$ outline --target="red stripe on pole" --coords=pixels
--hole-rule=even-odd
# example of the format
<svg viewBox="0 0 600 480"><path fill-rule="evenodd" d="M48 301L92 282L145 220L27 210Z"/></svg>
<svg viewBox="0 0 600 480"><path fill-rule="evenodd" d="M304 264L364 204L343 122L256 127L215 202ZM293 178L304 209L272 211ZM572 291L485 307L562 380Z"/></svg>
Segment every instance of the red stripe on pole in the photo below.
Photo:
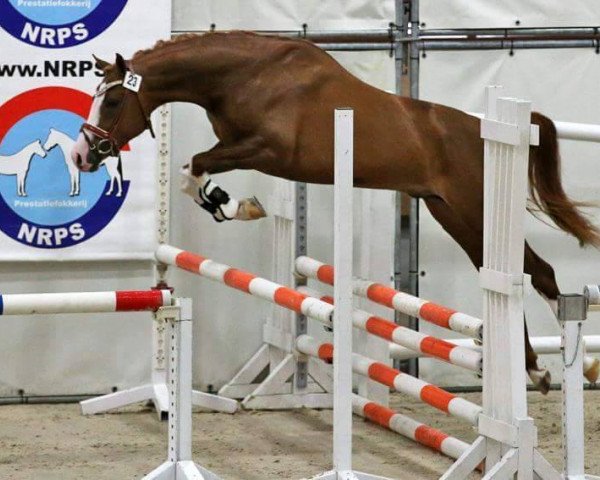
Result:
<svg viewBox="0 0 600 480"><path fill-rule="evenodd" d="M301 308L302 302L307 298L307 296L289 288L285 287L280 287L275 291L274 298L274 302L282 306L297 312L301 312Z"/></svg>
<svg viewBox="0 0 600 480"><path fill-rule="evenodd" d="M429 302L425 304L420 308L419 315L425 320L445 328L449 328L449 323L450 317L457 311L452 309Z"/></svg>
<svg viewBox="0 0 600 480"><path fill-rule="evenodd" d="M393 388L394 386L394 380L400 373L400 372L382 363L376 362L369 366L368 373L368 377L378 382Z"/></svg>
<svg viewBox="0 0 600 480"><path fill-rule="evenodd" d="M332 265L322 265L317 271L317 276L318 280L322 282L330 285L334 285L334 271Z"/></svg>
<svg viewBox="0 0 600 480"><path fill-rule="evenodd" d="M175 262L177 266L183 269L196 273L198 273L201 263L207 259L199 255L184 251L180 253L176 256Z"/></svg>
<svg viewBox="0 0 600 480"><path fill-rule="evenodd" d="M333 305L334 303L334 298L331 296L323 296L319 299L322 301Z"/></svg>
<svg viewBox="0 0 600 480"><path fill-rule="evenodd" d="M325 343L321 345L320 344L318 351L318 357L328 363L332 363L333 361L333 344L329 343Z"/></svg>
<svg viewBox="0 0 600 480"><path fill-rule="evenodd" d="M380 317L372 316L367 321L365 327L367 332L371 333L375 335L388 340L392 340L392 335L394 331L398 326L391 322Z"/></svg>
<svg viewBox="0 0 600 480"><path fill-rule="evenodd" d="M448 436L448 435L438 430L431 427L424 425L420 425L415 431L415 437L416 441L424 445L439 451L441 451L441 447L443 442Z"/></svg>
<svg viewBox="0 0 600 480"><path fill-rule="evenodd" d="M391 418L395 415L394 411L388 408L378 404L370 402L364 406L363 411L365 417L373 422L378 424L384 427L389 428Z"/></svg>
<svg viewBox="0 0 600 480"><path fill-rule="evenodd" d="M256 276L247 272L231 268L225 272L223 279L224 283L229 286L236 289L249 293L249 284Z"/></svg>
<svg viewBox="0 0 600 480"><path fill-rule="evenodd" d="M420 348L423 353L427 354L446 360L450 361L450 353L456 346L456 345L434 337L428 336L422 340L420 344Z"/></svg>
<svg viewBox="0 0 600 480"><path fill-rule="evenodd" d="M116 291L116 311L134 311L155 310L163 306L163 298L162 293L159 289L158 291Z"/></svg>
<svg viewBox="0 0 600 480"><path fill-rule="evenodd" d="M450 402L456 397L445 390L433 385L427 385L421 389L420 398L426 403L439 409L443 411L448 412L448 406Z"/></svg>
<svg viewBox="0 0 600 480"><path fill-rule="evenodd" d="M372 284L367 290L367 297L374 302L382 304L387 306L393 309L393 298L397 292L390 288L380 284Z"/></svg>

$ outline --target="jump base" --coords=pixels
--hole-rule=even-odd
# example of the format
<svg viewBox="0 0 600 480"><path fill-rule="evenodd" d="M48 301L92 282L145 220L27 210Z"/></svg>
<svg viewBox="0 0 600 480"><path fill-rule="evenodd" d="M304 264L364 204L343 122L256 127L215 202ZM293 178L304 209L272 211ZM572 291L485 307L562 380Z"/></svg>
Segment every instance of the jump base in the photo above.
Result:
<svg viewBox="0 0 600 480"><path fill-rule="evenodd" d="M169 411L168 400L168 390L166 384L148 384L145 385L97 397L80 402L81 411L83 415L90 415L103 413L126 406L137 403L149 401L153 403L159 419L166 419ZM198 391L192 391L192 405L198 407L214 411L233 414L238 410L239 406L238 402L229 398L225 398L220 396Z"/></svg>
<svg viewBox="0 0 600 480"><path fill-rule="evenodd" d="M145 476L141 480L222 480L217 475L197 465L191 461L181 461L179 462L166 462Z"/></svg>
<svg viewBox="0 0 600 480"><path fill-rule="evenodd" d="M393 480L388 477L384 477L355 471L329 471L311 478L310 480Z"/></svg>

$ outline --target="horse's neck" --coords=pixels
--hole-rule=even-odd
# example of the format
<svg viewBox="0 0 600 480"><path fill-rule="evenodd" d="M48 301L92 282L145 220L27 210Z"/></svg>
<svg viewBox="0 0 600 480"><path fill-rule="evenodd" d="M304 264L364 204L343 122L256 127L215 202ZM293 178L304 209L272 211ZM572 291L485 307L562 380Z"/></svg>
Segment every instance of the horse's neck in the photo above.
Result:
<svg viewBox="0 0 600 480"><path fill-rule="evenodd" d="M30 159L32 157L37 153L37 144L34 143L26 147L25 148L23 152L23 156L25 156Z"/></svg>
<svg viewBox="0 0 600 480"><path fill-rule="evenodd" d="M220 97L227 78L240 72L248 60L248 48L235 48L239 38L228 42L227 35L217 36L206 35L189 41L158 48L142 54L139 58L133 60L136 68L142 75L146 84L146 96L151 110L170 102L187 102L194 103L208 109L212 102Z"/></svg>

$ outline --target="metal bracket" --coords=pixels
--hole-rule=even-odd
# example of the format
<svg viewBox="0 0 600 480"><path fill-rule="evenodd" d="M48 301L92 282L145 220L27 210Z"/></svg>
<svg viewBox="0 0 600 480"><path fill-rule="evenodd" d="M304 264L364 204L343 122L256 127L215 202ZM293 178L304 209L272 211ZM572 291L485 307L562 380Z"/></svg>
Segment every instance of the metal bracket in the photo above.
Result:
<svg viewBox="0 0 600 480"><path fill-rule="evenodd" d="M558 319L560 322L573 321L581 321L587 319L588 301L587 296L580 294L563 294L558 296Z"/></svg>

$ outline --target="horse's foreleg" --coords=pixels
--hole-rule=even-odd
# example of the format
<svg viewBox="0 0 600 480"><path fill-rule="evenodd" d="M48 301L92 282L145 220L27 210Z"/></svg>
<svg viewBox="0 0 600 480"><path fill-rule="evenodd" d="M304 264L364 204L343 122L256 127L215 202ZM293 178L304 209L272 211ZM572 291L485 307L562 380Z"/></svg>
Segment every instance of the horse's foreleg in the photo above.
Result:
<svg viewBox="0 0 600 480"><path fill-rule="evenodd" d="M74 195L77 196L80 194L80 170L79 172L78 168L74 174L74 186L75 184L74 191Z"/></svg>
<svg viewBox="0 0 600 480"><path fill-rule="evenodd" d="M220 142L208 151L197 154L193 156L191 164L191 174L198 177L204 174L213 174L222 173L238 169L255 169L259 170L270 160L275 160L269 149L263 146L261 141L251 138L235 144L225 146Z"/></svg>
<svg viewBox="0 0 600 480"><path fill-rule="evenodd" d="M110 185L109 183L109 188L105 195L108 196L110 196L113 192L115 180L115 177L111 175L110 176L110 181L109 179Z"/></svg>
<svg viewBox="0 0 600 480"><path fill-rule="evenodd" d="M253 220L266 216L265 210L256 198L250 198L239 201L231 197L211 179L210 173L220 173L236 169L260 169L261 165L271 157L266 149L258 147L258 142L251 139L229 147L219 143L209 151L198 154L193 157L191 164L191 169L184 167L181 172L182 178L182 190L192 196L199 205L213 215L216 221L233 220Z"/></svg>
<svg viewBox="0 0 600 480"><path fill-rule="evenodd" d="M70 172L70 191L69 195L71 196L75 196L76 194L76 179L75 172L71 171Z"/></svg>
<svg viewBox="0 0 600 480"><path fill-rule="evenodd" d="M120 171L117 171L115 178L117 185L117 192L116 196L119 197L123 196L122 195L122 176Z"/></svg>

